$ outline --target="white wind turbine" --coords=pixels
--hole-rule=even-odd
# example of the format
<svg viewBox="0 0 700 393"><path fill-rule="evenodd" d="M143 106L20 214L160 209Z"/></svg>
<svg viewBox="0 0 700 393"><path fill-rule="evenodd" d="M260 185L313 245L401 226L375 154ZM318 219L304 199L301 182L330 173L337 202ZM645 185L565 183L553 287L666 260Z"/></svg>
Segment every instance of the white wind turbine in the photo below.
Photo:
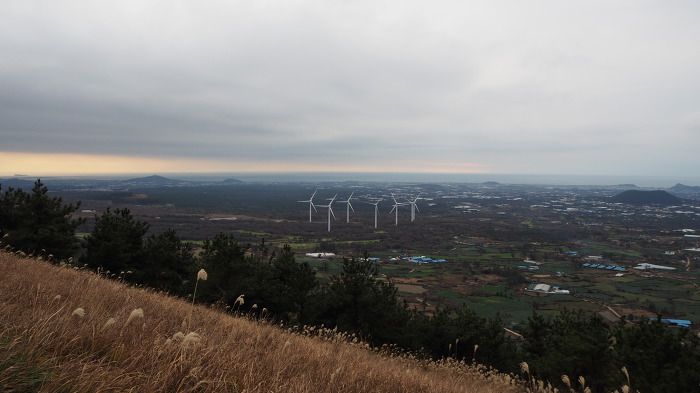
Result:
<svg viewBox="0 0 700 393"><path fill-rule="evenodd" d="M398 224L398 207L404 205L406 205L406 203L398 203L396 200L394 195L392 193L392 199L394 200L394 204L389 214L390 214L393 212L395 212L395 226L399 225Z"/></svg>
<svg viewBox="0 0 700 393"><path fill-rule="evenodd" d="M416 204L416 202L419 198L420 199L418 195L413 201L408 200L411 206L411 220L412 222L415 221L415 213L416 211L420 212Z"/></svg>
<svg viewBox="0 0 700 393"><path fill-rule="evenodd" d="M330 232L331 228L331 214L335 220L336 219L331 206L333 202L337 196L337 193L330 201L328 204L329 205L317 205L320 207L324 207L328 208L328 232Z"/></svg>
<svg viewBox="0 0 700 393"><path fill-rule="evenodd" d="M351 200L354 193L354 191L353 191L348 199L344 201L338 201L341 203L345 203L347 204L346 211L346 222L349 223L349 213L352 208L353 213L354 211L354 209L351 204L350 200Z"/></svg>
<svg viewBox="0 0 700 393"><path fill-rule="evenodd" d="M374 203L370 203L370 204L374 205L375 209L374 210L374 225L375 229L377 228L377 224L378 220L377 221L378 215L378 203L381 201L379 200Z"/></svg>
<svg viewBox="0 0 700 393"><path fill-rule="evenodd" d="M309 200L299 201L297 202L301 202L305 203L308 202L309 204L309 222L312 222L312 209L317 212L317 210L313 202L313 198L317 192L317 190L315 190Z"/></svg>

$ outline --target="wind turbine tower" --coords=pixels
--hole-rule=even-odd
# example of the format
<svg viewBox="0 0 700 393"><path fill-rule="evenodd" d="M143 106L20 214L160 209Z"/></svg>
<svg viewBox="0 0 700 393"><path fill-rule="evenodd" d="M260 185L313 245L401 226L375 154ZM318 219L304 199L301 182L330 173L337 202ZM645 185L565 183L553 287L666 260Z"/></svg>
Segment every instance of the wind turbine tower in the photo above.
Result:
<svg viewBox="0 0 700 393"><path fill-rule="evenodd" d="M416 211L420 212L416 204L416 201L421 198L417 197L412 201L409 200L409 202L411 206L411 220L412 222L415 221L415 213Z"/></svg>
<svg viewBox="0 0 700 393"><path fill-rule="evenodd" d="M347 204L346 209L346 222L349 223L349 213L352 208L353 213L354 211L354 209L351 204L350 200L351 200L354 193L354 191L353 191L348 199L344 201L338 201L341 203L345 203Z"/></svg>
<svg viewBox="0 0 700 393"><path fill-rule="evenodd" d="M317 210L314 204L313 203L313 198L315 195L317 191L316 189L309 200L299 201L298 202L306 203L307 201L309 204L309 222L312 222L312 209L317 212Z"/></svg>
<svg viewBox="0 0 700 393"><path fill-rule="evenodd" d="M373 204L375 208L374 211L375 215L374 216L374 226L375 230L377 228L377 224L378 220L377 221L378 215L378 203L381 201L376 201L378 202L372 203L369 204Z"/></svg>
<svg viewBox="0 0 700 393"><path fill-rule="evenodd" d="M337 195L330 199L329 205L317 205L320 207L324 207L328 208L328 232L332 231L331 230L331 217L332 215L334 219L336 219L331 206Z"/></svg>
<svg viewBox="0 0 700 393"><path fill-rule="evenodd" d="M392 199L394 200L394 204L389 214L390 214L393 212L395 212L395 226L399 225L398 224L398 207L406 204L404 203L398 203L395 198L393 194L392 195Z"/></svg>

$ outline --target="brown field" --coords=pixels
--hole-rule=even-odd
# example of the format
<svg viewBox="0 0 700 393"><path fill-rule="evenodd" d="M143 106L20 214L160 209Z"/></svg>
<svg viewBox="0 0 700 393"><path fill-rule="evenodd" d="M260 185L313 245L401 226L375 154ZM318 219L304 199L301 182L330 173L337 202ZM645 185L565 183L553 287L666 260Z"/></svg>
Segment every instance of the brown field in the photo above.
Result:
<svg viewBox="0 0 700 393"><path fill-rule="evenodd" d="M426 290L423 286L414 284L407 284L397 283L395 285L399 291L415 294L425 293L427 291Z"/></svg>
<svg viewBox="0 0 700 393"><path fill-rule="evenodd" d="M291 333L264 320L251 320L242 315L237 317L203 306L194 306L186 301L103 278L93 273L55 266L45 262L0 252L0 372L0 386L6 391L18 390L31 383L40 392L390 392L524 392L526 388L509 376L487 370L483 367L450 361L438 362L421 361L405 356L391 356L328 330L319 337ZM14 362L7 368L2 363Z"/></svg>

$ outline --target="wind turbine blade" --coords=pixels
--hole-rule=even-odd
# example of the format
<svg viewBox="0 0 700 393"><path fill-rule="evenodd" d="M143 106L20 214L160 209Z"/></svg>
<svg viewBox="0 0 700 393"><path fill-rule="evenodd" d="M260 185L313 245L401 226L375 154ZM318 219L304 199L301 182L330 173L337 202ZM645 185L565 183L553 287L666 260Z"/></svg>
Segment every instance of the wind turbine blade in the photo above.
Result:
<svg viewBox="0 0 700 393"><path fill-rule="evenodd" d="M330 212L334 219L336 219L336 216L335 216L333 211L331 207L330 206L329 204L328 209L329 207L329 212Z"/></svg>
<svg viewBox="0 0 700 393"><path fill-rule="evenodd" d="M399 205L394 205L389 213L389 214L393 213L396 208L397 210L397 206Z"/></svg>
<svg viewBox="0 0 700 393"><path fill-rule="evenodd" d="M348 205L350 209L354 212L354 209L350 202L348 200Z"/></svg>
<svg viewBox="0 0 700 393"><path fill-rule="evenodd" d="M310 205L314 210L314 211L318 212L318 209L317 211L315 204L314 206L313 202L310 201Z"/></svg>
<svg viewBox="0 0 700 393"><path fill-rule="evenodd" d="M416 211L420 212L420 211L417 205L415 205L415 202L414 204Z"/></svg>

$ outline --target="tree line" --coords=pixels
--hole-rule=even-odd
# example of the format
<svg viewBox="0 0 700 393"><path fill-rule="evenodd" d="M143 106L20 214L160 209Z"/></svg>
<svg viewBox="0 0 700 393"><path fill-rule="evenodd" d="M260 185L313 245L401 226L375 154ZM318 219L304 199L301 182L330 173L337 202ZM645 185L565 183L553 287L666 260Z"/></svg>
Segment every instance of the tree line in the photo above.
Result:
<svg viewBox="0 0 700 393"><path fill-rule="evenodd" d="M517 328L518 341L507 335L500 318L483 318L467 307L457 309L442 307L429 315L399 302L396 286L379 278L377 265L368 258L344 259L341 272L322 284L317 278L315 270L306 262L297 262L289 245L275 250L263 242L255 245L239 243L232 234L220 233L205 242L197 254L191 245L182 241L174 230L148 235L149 223L135 220L128 209L109 209L96 217L94 229L80 242L74 232L85 220L71 218L80 205L63 204L60 198L50 197L47 189L38 179L30 192L11 188L0 194L0 233L2 245L18 251L93 269L107 276L186 298L192 294L198 269L206 269L208 279L199 283L196 300L228 310L275 319L289 324L336 327L341 331L354 334L374 346L388 345L426 357L437 358L449 357L489 365L503 372L521 373L524 361L534 377L566 390L565 374L574 386L581 375L592 392L612 391L625 384L644 392L697 391L700 380L700 338L687 329L669 328L658 320L632 324L625 321L615 325L606 324L598 315L567 311L549 318L534 313L521 328Z"/></svg>

